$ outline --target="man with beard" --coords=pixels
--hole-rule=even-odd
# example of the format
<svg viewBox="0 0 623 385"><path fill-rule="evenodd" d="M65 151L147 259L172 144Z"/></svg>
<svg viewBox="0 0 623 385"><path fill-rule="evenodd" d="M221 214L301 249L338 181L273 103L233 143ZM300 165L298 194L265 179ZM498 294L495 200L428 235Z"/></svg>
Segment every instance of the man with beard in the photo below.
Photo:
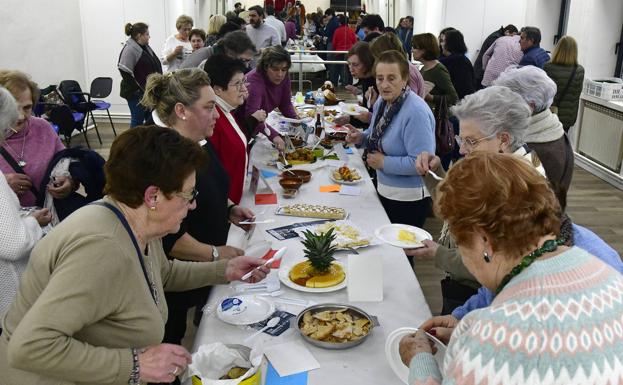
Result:
<svg viewBox="0 0 623 385"><path fill-rule="evenodd" d="M246 27L246 33L254 44L256 48L256 53L250 66L254 68L262 49L268 47L281 44L279 33L276 29L271 26L264 23L265 14L264 9L260 6L254 6L249 8L249 23Z"/></svg>

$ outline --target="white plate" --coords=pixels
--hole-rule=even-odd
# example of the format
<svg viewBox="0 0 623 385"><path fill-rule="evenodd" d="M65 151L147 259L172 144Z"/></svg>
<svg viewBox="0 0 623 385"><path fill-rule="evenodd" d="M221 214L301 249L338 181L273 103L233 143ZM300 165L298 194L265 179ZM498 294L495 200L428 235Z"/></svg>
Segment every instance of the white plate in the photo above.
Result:
<svg viewBox="0 0 623 385"><path fill-rule="evenodd" d="M217 311L217 317L224 322L235 325L247 325L259 322L265 320L274 312L275 308L274 303L265 297L253 295L233 295L219 300Z"/></svg>
<svg viewBox="0 0 623 385"><path fill-rule="evenodd" d="M355 246L351 247L354 249L362 248L366 247L380 244L380 241L374 237L371 236L353 222L348 220L338 220L334 221L330 221L323 224L301 227L295 228L294 231L300 236L298 237L304 238L303 231L308 230L313 232L317 229L324 226L328 223L333 223L336 225L341 226L346 225L351 227L358 232L358 240L366 240L369 242L367 245ZM334 229L334 234L336 234L336 239L333 244L336 245L340 245L348 244L349 242L353 242L357 241L338 233ZM346 248L339 248L339 246L337 250L349 250Z"/></svg>
<svg viewBox="0 0 623 385"><path fill-rule="evenodd" d="M248 246L247 247L244 252L244 255L249 256L256 258L261 258L268 253L271 249L271 243L270 243L266 241L262 241Z"/></svg>
<svg viewBox="0 0 623 385"><path fill-rule="evenodd" d="M386 340L385 347L385 351L386 357L390 366L398 377L406 384L408 384L409 369L401 360L399 352L399 344L401 339L405 336L416 332L419 329L410 327L403 327L395 330L390 333ZM442 368L444 355L446 351L446 347L443 343L433 336L427 333L427 336L434 342L438 352L434 356L441 371Z"/></svg>
<svg viewBox="0 0 623 385"><path fill-rule="evenodd" d="M362 176L360 171L352 168L350 169L356 171L360 178L359 180L351 181L338 180L333 176L333 172L337 171L339 169L337 168L333 168L329 170L329 176L331 180L339 184L350 185L355 185L363 181L363 176Z"/></svg>
<svg viewBox="0 0 623 385"><path fill-rule="evenodd" d="M401 224L387 224L375 230L375 235L384 242L385 242L393 246L405 249L424 247L423 243L419 242L413 243L398 240L398 234L400 230L406 230L415 233L416 239L421 240L427 239L432 240L432 236L427 231L413 226Z"/></svg>
<svg viewBox="0 0 623 385"><path fill-rule="evenodd" d="M291 281L289 277L289 273L296 263L304 261L304 259L300 259L300 260L292 264L286 266L282 264L278 272L279 278L282 283L287 286L293 289L304 292L315 293L321 293L337 291L342 289L347 286L347 277L339 284L331 287L323 288L311 288L304 286L299 285ZM340 262L336 261L334 262L340 265L346 274L348 274L345 265Z"/></svg>
<svg viewBox="0 0 623 385"><path fill-rule="evenodd" d="M340 103L339 105L341 112L352 116L356 116L368 111L368 109L357 104L351 103Z"/></svg>

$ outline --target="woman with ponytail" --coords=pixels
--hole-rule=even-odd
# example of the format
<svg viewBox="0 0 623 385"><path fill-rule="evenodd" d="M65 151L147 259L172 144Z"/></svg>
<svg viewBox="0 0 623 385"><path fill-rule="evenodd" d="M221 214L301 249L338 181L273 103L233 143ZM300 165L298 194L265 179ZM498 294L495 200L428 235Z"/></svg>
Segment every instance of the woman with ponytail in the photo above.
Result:
<svg viewBox="0 0 623 385"><path fill-rule="evenodd" d="M151 122L150 116L147 110L142 106L139 103L144 93L147 77L151 74L156 73L162 73L162 67L159 58L148 44L150 37L148 25L142 22L138 22L133 24L128 22L125 26L125 34L129 37L121 51L118 63L118 68L122 76L120 96L127 100L131 115L131 122L130 127L141 125L146 122Z"/></svg>

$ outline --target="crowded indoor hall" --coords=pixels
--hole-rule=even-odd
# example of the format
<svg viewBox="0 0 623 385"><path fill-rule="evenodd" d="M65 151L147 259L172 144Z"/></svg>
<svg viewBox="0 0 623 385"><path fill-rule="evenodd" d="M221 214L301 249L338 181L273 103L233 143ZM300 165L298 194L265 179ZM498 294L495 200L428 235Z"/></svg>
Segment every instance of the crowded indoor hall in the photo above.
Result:
<svg viewBox="0 0 623 385"><path fill-rule="evenodd" d="M58 0L52 2L5 0L0 61L0 324L0 385L72 384L283 385L401 384L410 385L456 384L623 385L623 2L619 0L169 0ZM24 19L38 31L34 36L23 32Z"/></svg>

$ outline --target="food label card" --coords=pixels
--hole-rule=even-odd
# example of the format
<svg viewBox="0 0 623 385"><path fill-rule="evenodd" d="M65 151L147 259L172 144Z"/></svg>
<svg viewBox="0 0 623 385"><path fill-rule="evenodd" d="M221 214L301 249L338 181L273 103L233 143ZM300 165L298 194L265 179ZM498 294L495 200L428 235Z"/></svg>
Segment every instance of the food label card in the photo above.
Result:
<svg viewBox="0 0 623 385"><path fill-rule="evenodd" d="M267 232L278 240L284 240L298 237L298 234L293 230L300 227L305 227L324 223L332 220L330 219L324 219L315 221L296 223L281 227L266 230Z"/></svg>

